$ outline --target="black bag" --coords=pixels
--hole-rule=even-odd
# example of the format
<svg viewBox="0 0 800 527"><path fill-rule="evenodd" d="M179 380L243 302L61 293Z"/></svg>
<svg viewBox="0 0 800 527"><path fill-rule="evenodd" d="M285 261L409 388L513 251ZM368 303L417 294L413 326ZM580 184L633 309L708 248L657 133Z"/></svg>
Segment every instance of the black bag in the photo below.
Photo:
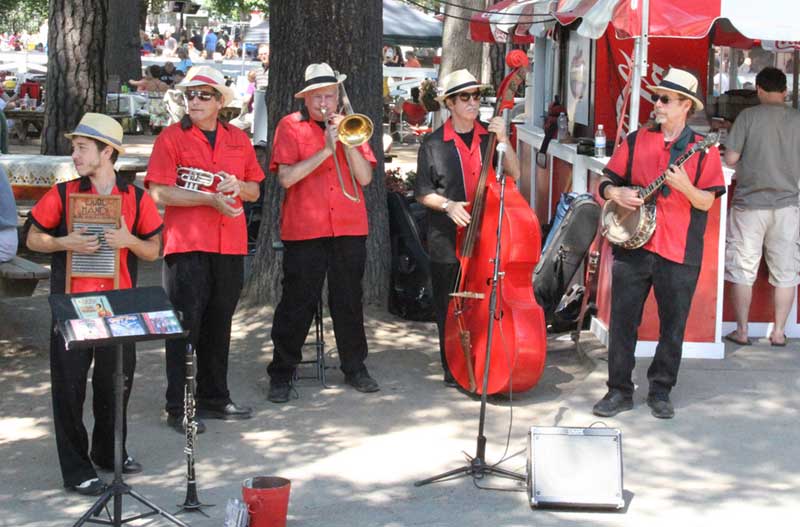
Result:
<svg viewBox="0 0 800 527"><path fill-rule="evenodd" d="M423 206L414 201L410 203L403 195L390 191L387 196L389 212L390 238L392 251L390 289L388 307L390 312L404 319L419 321L431 321L435 320L430 272L430 259L425 247L425 239L422 233L426 233L425 223L427 219L427 213Z"/></svg>
<svg viewBox="0 0 800 527"><path fill-rule="evenodd" d="M586 255L597 232L601 211L600 207L591 194L582 194L575 198L570 205L562 221L558 225L542 255L533 275L534 294L538 303L543 309L547 320L552 321L555 310Z"/></svg>

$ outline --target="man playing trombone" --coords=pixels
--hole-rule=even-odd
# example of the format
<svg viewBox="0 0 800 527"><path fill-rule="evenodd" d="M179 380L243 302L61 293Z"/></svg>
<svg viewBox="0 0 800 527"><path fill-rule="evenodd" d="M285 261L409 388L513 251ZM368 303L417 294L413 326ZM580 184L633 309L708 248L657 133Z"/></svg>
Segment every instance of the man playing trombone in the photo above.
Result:
<svg viewBox="0 0 800 527"><path fill-rule="evenodd" d="M244 256L247 252L247 234L242 205L244 201L256 201L259 197L259 182L265 178L249 139L243 131L218 121L219 111L232 101L234 95L221 73L212 67L200 66L190 69L186 79L176 87L184 92L188 112L181 121L164 129L155 143L144 183L157 203L165 208L164 261L164 285L172 303L184 316L183 324L190 332L189 339L197 352L197 414L200 418L229 420L250 418L252 409L237 405L231 400L227 380L228 359L232 319L243 283ZM176 339L166 342L167 392L166 397L167 424L183 434L186 340ZM204 431L204 424L198 421L198 432Z"/></svg>
<svg viewBox="0 0 800 527"><path fill-rule="evenodd" d="M273 358L267 370L270 377L269 400L276 403L288 402L295 368L302 358L301 349L310 328L326 275L328 276L328 299L341 366L346 382L362 393L379 391L378 383L370 376L364 363L368 352L363 322L362 283L366 260L367 214L361 187L370 184L376 160L367 142L355 147L342 144L337 129L344 116L338 113L340 86L347 76L336 74L327 63L309 65L305 72L305 85L294 97L304 101L303 109L282 118L276 129L269 171L277 174L281 186L286 190L281 213L281 238L284 244L282 297L275 311L271 335L274 346Z"/></svg>

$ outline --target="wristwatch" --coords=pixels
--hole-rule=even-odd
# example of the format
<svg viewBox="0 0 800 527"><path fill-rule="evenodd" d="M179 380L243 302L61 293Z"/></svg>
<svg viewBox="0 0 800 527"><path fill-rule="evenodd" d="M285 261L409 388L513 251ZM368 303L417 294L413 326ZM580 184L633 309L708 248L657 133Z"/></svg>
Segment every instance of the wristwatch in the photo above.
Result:
<svg viewBox="0 0 800 527"><path fill-rule="evenodd" d="M442 205L441 207L443 211L447 212L449 206L451 202L451 200L447 199L446 200Z"/></svg>

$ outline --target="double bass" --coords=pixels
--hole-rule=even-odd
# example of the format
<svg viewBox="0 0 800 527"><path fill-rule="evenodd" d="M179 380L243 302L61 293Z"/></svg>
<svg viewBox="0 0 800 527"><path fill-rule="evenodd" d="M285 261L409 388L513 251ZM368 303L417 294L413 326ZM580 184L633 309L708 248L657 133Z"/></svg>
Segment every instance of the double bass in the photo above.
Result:
<svg viewBox="0 0 800 527"><path fill-rule="evenodd" d="M536 216L511 179L504 186L496 179L492 161L498 141L492 132L482 156L483 165L470 212L472 220L466 228L459 228L457 239L457 254L460 264L460 273L449 304L445 327L445 351L449 368L460 387L473 393L483 393L486 356L490 357L486 393L523 392L535 386L543 371L546 354L546 330L544 313L533 295L532 274L541 254L541 230ZM506 62L513 69L499 86L495 116L513 107L514 95L525 76L528 60L524 52L516 50L507 55ZM492 294L498 235L500 239L499 270L493 304Z"/></svg>

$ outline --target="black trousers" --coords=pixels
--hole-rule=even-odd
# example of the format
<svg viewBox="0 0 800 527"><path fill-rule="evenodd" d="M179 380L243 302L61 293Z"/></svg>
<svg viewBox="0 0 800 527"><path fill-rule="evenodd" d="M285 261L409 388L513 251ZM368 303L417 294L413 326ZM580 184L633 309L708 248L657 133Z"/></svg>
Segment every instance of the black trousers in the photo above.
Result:
<svg viewBox="0 0 800 527"><path fill-rule="evenodd" d="M164 257L163 276L164 287L174 307L183 314L183 326L191 331L188 339L175 339L166 341L166 370L167 376L166 411L172 415L182 415L184 410L185 362L187 342L191 342L196 352L196 401L199 406L223 406L231 401L227 381L228 361L232 320L243 284L243 256L198 252L170 254Z"/></svg>
<svg viewBox="0 0 800 527"><path fill-rule="evenodd" d="M342 371L347 375L355 374L365 369L364 363L368 353L363 317L362 284L366 259L366 236L341 236L298 241L284 241L282 296L274 314L271 336L274 344L273 358L266 371L273 381L290 382L297 364L302 360L302 346L307 337L326 276L328 277L328 302Z"/></svg>
<svg viewBox="0 0 800 527"><path fill-rule="evenodd" d="M103 466L114 466L114 380L116 347L93 348L67 351L61 335L51 331L50 352L51 386L55 437L64 486L75 486L86 480L97 477L92 460ZM136 362L135 345L130 344L123 347L124 398L123 413L123 459L127 457L125 449L125 439L127 435L127 407L131 391ZM83 423L83 407L85 399L88 371L94 359L94 368L92 377L94 426L90 454L88 435Z"/></svg>
<svg viewBox="0 0 800 527"><path fill-rule="evenodd" d="M700 267L675 263L643 249L631 250L618 249L615 253L612 275L612 292L609 346L609 374L608 387L630 395L634 390L632 374L635 364L634 354L645 301L652 287L657 303L660 323L659 338L654 358L647 372L650 394L668 394L675 385L681 360L685 327L699 275Z"/></svg>
<svg viewBox="0 0 800 527"><path fill-rule="evenodd" d="M450 299L450 295L454 290L460 267L460 263L450 263L430 262L431 272L432 291L439 341L440 357L443 369L446 375L449 374L445 350L445 323Z"/></svg>

